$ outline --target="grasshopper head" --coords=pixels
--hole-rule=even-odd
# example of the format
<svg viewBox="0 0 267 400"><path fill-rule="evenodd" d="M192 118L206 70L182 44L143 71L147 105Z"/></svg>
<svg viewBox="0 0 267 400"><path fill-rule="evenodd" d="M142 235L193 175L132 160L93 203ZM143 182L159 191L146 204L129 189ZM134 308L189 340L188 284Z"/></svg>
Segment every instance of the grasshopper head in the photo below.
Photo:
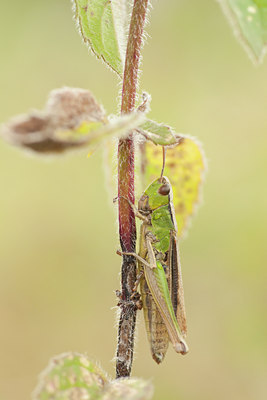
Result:
<svg viewBox="0 0 267 400"><path fill-rule="evenodd" d="M172 196L172 189L169 181L167 177L163 177L157 179L150 184L141 197L138 204L138 209L144 213L148 213L161 206L169 204L170 200L170 196Z"/></svg>

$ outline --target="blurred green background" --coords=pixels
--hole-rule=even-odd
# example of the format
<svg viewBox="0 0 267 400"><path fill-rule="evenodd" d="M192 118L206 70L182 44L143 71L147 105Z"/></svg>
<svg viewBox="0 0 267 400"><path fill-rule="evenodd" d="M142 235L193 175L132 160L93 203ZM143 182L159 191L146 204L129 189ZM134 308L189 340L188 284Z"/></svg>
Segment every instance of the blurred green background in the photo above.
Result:
<svg viewBox="0 0 267 400"><path fill-rule="evenodd" d="M255 68L237 42L216 0L170 0L155 1L147 31L149 35L143 54L143 70L140 87L152 94L152 118L169 123L179 132L190 133L202 141L208 158L209 170L204 190L204 202L181 248L189 330L188 341L190 352L186 357L178 356L170 347L165 361L160 367L155 364L150 355L141 312L139 319L133 375L150 379L155 383L155 400L267 399L266 237L267 233L266 203L267 131L267 58L262 66ZM86 152L49 161L28 156L0 141L0 324L0 400L29 399L39 374L52 356L69 350L85 352L114 376L114 358L116 343L116 299L114 290L119 288L120 258L114 254L118 246L116 219L106 192L101 150L88 160ZM51 89L66 86L89 88L110 113L116 111L115 99L119 95L116 76L91 55L81 41L72 18L71 5L68 0L13 0L0 3L0 123L31 108L42 108Z"/></svg>

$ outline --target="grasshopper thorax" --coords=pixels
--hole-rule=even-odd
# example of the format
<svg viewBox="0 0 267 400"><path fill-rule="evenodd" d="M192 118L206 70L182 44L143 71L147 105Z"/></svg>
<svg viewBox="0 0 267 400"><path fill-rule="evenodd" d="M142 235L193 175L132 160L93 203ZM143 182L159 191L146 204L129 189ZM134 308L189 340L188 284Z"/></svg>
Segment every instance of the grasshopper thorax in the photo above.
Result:
<svg viewBox="0 0 267 400"><path fill-rule="evenodd" d="M150 184L144 192L140 199L138 203L138 210L143 213L147 215L157 208L165 205L169 204L170 200L172 197L172 189L169 181L167 177L163 177L157 179Z"/></svg>

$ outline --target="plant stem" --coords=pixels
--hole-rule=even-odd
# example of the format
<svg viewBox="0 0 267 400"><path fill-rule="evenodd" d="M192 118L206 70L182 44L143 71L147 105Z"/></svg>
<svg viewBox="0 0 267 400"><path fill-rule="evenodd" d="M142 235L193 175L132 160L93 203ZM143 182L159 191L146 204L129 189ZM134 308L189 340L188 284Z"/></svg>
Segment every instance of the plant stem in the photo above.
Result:
<svg viewBox="0 0 267 400"><path fill-rule="evenodd" d="M121 272L121 298L120 305L121 309L118 332L118 342L116 360L116 376L117 378L130 376L133 358L134 335L136 320L136 305L131 299L136 278L136 261L133 257L127 256L123 256L123 260ZM126 139L120 139L118 147L118 187L119 209L119 231L121 248L123 252L135 252L136 238L136 232L135 217L132 209L126 198L134 204L135 200L134 191L134 144L133 133L130 133ZM138 75L143 32L148 4L148 0L134 0L128 39L123 82L121 112L123 114L134 111L138 79Z"/></svg>

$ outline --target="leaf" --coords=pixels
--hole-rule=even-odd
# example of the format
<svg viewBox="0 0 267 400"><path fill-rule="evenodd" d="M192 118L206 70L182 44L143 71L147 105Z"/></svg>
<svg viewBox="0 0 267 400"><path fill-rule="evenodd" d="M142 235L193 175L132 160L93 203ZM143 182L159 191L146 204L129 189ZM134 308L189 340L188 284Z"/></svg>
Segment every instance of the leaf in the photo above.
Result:
<svg viewBox="0 0 267 400"><path fill-rule="evenodd" d="M105 62L116 72L122 77L125 56L126 38L126 20L127 18L125 6L125 2L121 0L73 0L75 17L84 41L88 45L98 58L102 59Z"/></svg>
<svg viewBox="0 0 267 400"><path fill-rule="evenodd" d="M267 0L221 0L221 4L224 11L234 29L237 36L254 61L257 63L261 62L266 52L267 38Z"/></svg>
<svg viewBox="0 0 267 400"><path fill-rule="evenodd" d="M135 378L127 379L121 379L112 381L108 378L106 373L86 356L78 353L64 353L52 359L47 368L43 371L39 377L39 381L37 386L33 393L33 400L116 400L150 400L153 394L153 387L150 382Z"/></svg>
<svg viewBox="0 0 267 400"><path fill-rule="evenodd" d="M133 378L128 379L120 379L112 381L106 389L106 391L103 397L103 400L144 400L148 400L152 398L153 394L153 388L152 384L148 382L141 379Z"/></svg>
<svg viewBox="0 0 267 400"><path fill-rule="evenodd" d="M54 90L50 93L46 107L43 111L33 111L28 114L15 117L1 127L1 133L3 138L13 145L39 153L44 154L62 153L68 150L81 147L85 143L81 139L75 143L60 139L56 136L58 131L72 130L79 129L82 122L86 121L87 125L91 130L103 125L106 120L104 109L95 99L91 92L82 89L66 88Z"/></svg>
<svg viewBox="0 0 267 400"><path fill-rule="evenodd" d="M151 120L147 120L138 130L146 139L151 141L155 144L164 145L168 145L175 144L176 142L176 138L174 132L172 128L166 125L157 123L157 122Z"/></svg>
<svg viewBox="0 0 267 400"><path fill-rule="evenodd" d="M82 122L80 126L73 130L65 131L67 130L58 130L55 134L56 139L65 142L76 144L80 143L86 146L91 145L95 145L104 139L109 136L116 137L122 137L128 134L132 130L138 127L143 122L145 118L143 114L139 112L132 112L134 113L118 116L119 117L112 116L108 122L104 124Z"/></svg>
<svg viewBox="0 0 267 400"><path fill-rule="evenodd" d="M101 394L105 384L107 383L107 378L105 373L85 356L78 353L65 353L52 359L46 369L42 373L39 378L39 382L33 394L33 400L79 400L88 399L95 400L101 398Z"/></svg>
<svg viewBox="0 0 267 400"><path fill-rule="evenodd" d="M205 157L201 146L192 137L180 137L180 141L175 145L170 147L166 147L166 162L164 171L164 175L168 177L172 185L173 191L173 198L178 228L178 237L184 234L189 222L190 217L193 215L199 202L201 189L204 180L205 164ZM147 141L144 146L143 155L144 185L147 186L160 175L162 166L162 148Z"/></svg>
<svg viewBox="0 0 267 400"><path fill-rule="evenodd" d="M37 111L24 115L16 117L2 127L2 134L3 138L13 145L33 151L39 154L57 154L84 147L91 147L92 152L98 143L103 140L108 136L114 136L121 137L131 130L143 123L145 118L143 113L137 112L125 115L115 118L107 118L101 105L98 104L92 94L88 91L80 89L62 88L51 92L46 106L44 111Z"/></svg>

